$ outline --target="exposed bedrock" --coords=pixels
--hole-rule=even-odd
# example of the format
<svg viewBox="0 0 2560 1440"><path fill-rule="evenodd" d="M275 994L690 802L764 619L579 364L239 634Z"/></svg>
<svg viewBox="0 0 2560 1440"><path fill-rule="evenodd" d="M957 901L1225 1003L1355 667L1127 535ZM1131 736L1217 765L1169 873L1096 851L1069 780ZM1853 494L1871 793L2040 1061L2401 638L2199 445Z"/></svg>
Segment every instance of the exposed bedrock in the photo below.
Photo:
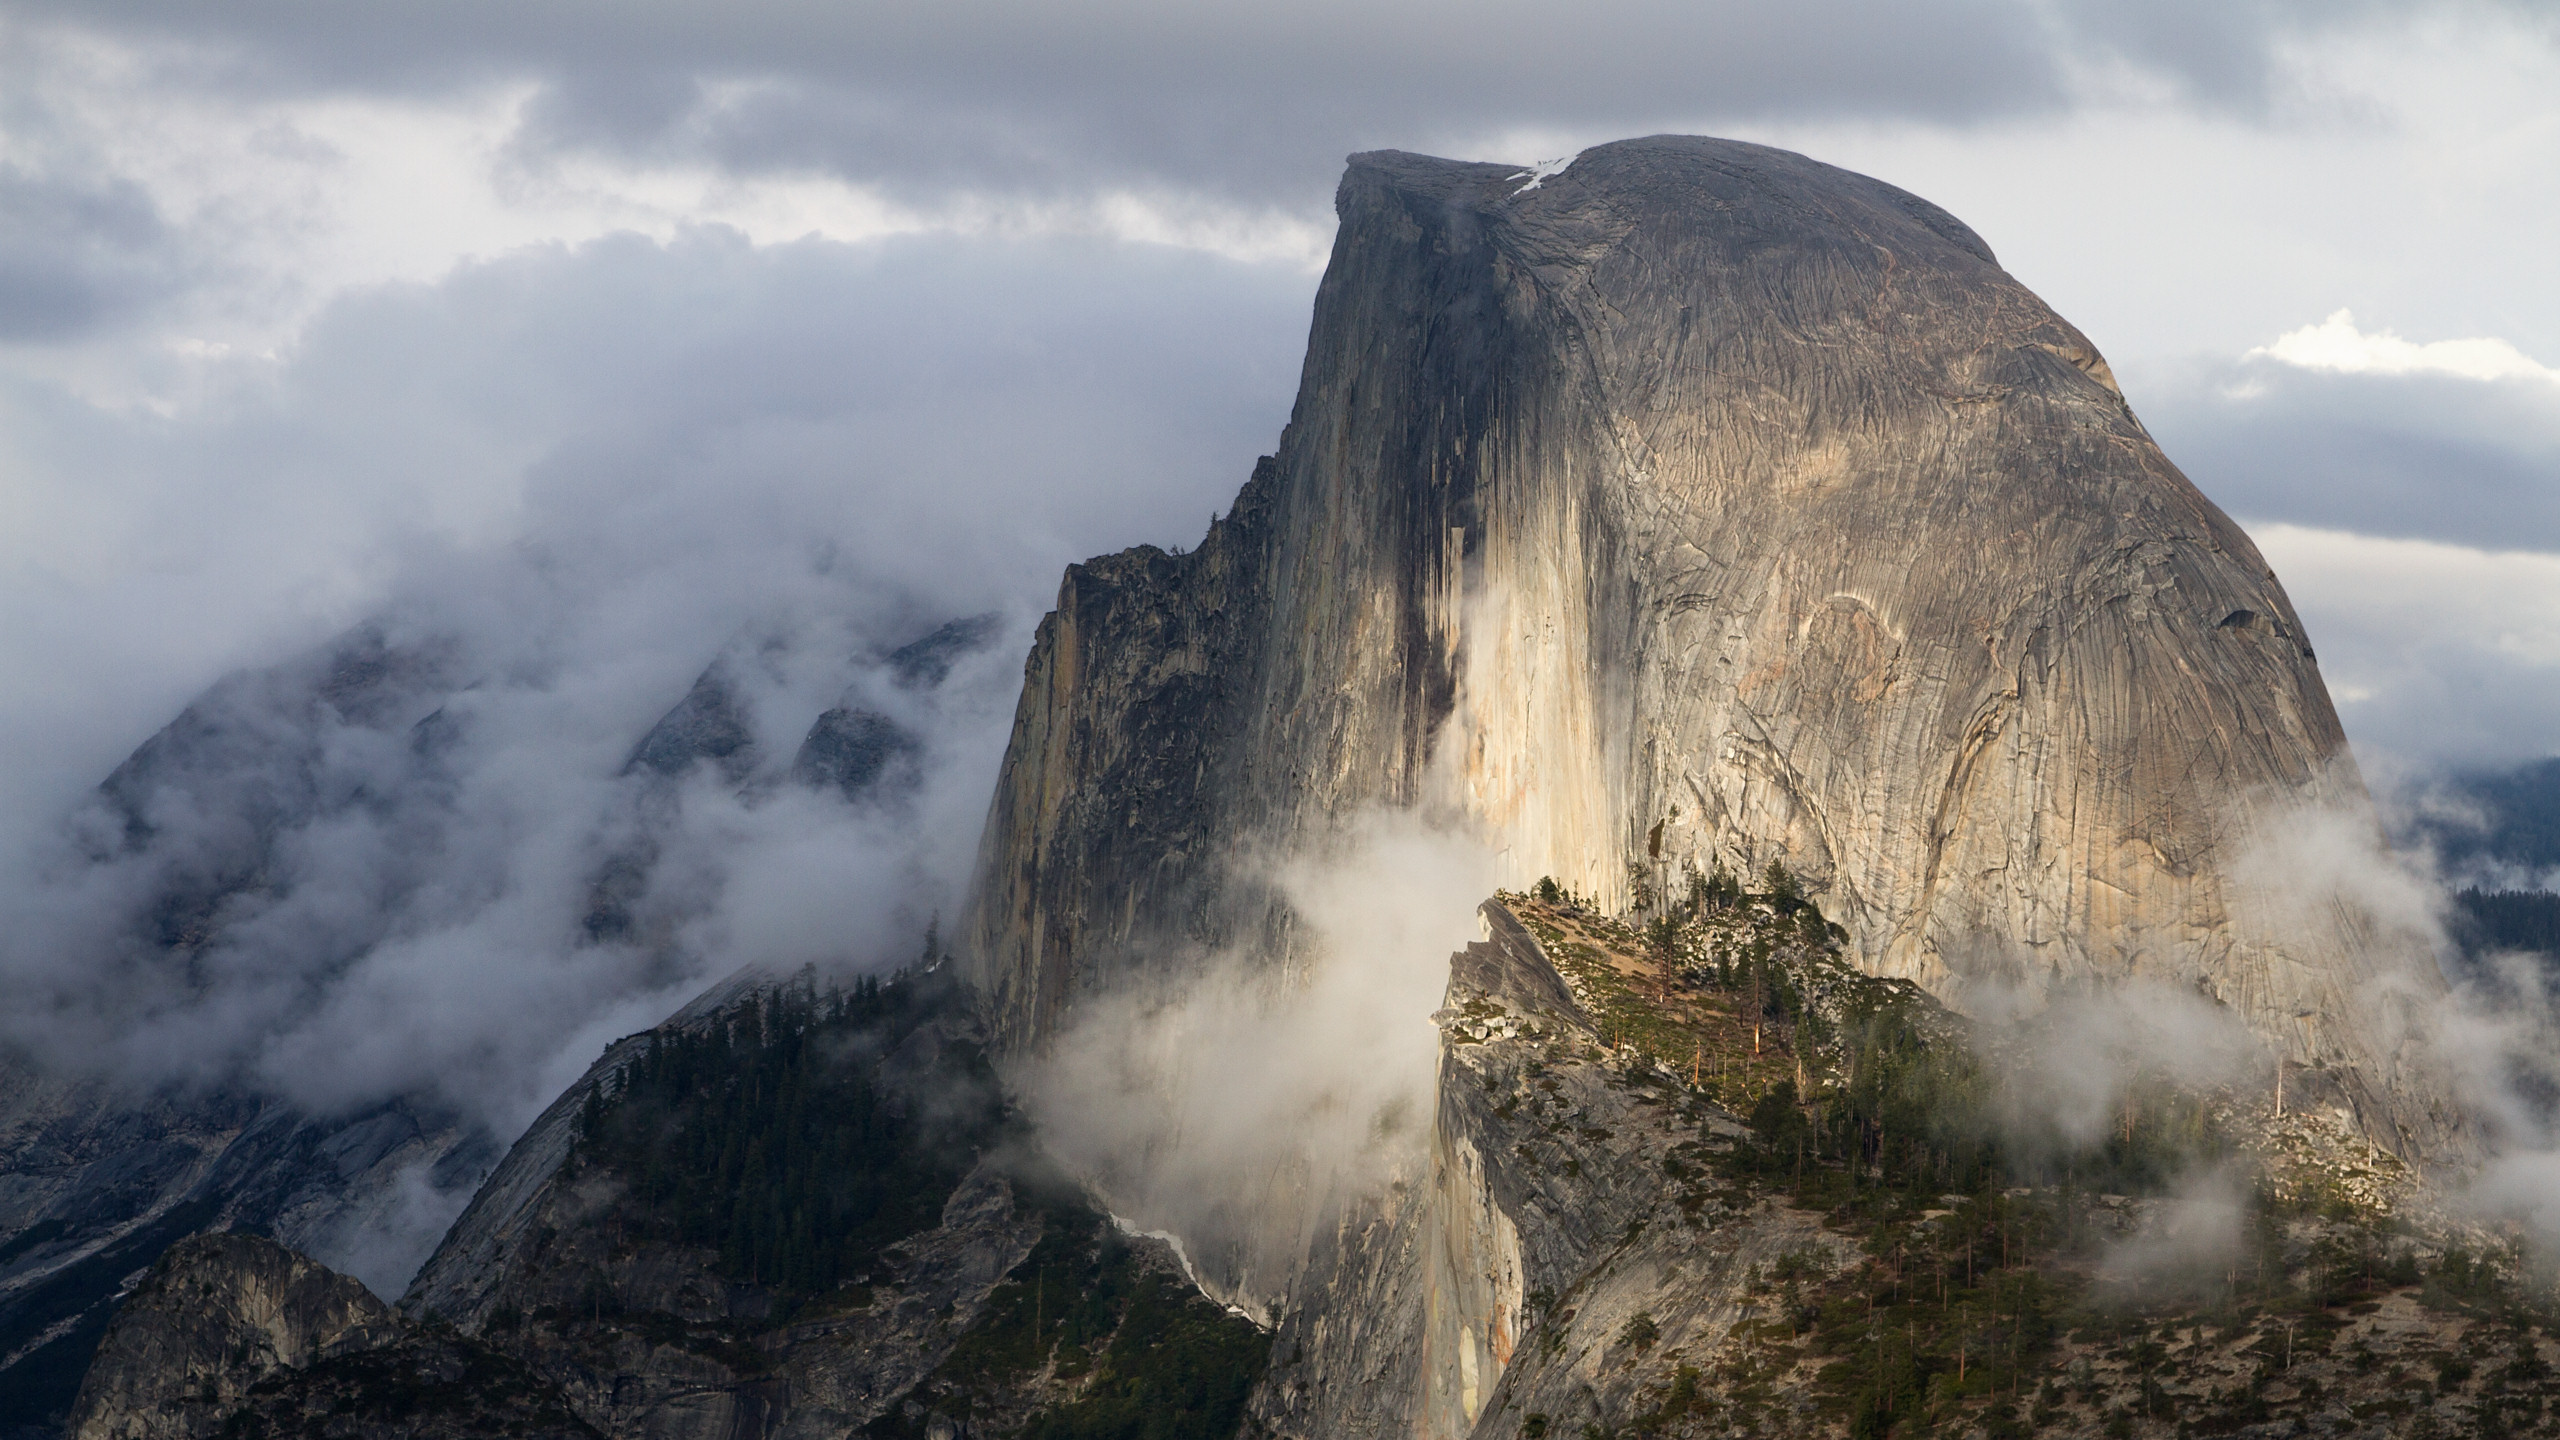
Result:
<svg viewBox="0 0 2560 1440"><path fill-rule="evenodd" d="M170 1440L215 1434L251 1383L281 1368L303 1368L318 1359L381 1342L396 1328L395 1317L363 1285L262 1237L226 1233L192 1237L168 1249L124 1304L84 1382L69 1433L79 1440Z"/></svg>
<svg viewBox="0 0 2560 1440"><path fill-rule="evenodd" d="M1504 905L1484 905L1485 939L1453 955L1427 1150L1380 1198L1347 1206L1316 1247L1297 1298L1275 1333L1275 1363L1254 1401L1264 1431L1283 1440L1435 1439L1577 1433L1583 1420L1609 1424L1639 1412L1678 1361L1710 1357L1751 1311L1751 1280L1784 1253L1824 1256L1826 1268L1856 1251L1813 1213L1743 1187L1709 1200L1674 1157L1744 1132L1734 1117L1708 1106L1703 1129L1679 1097L1677 1077L1601 1045L1601 1034L1533 937ZM1622 1334L1640 1312L1665 1340L1657 1354L1627 1346ZM1522 1430L1534 1413L1563 1423Z"/></svg>
<svg viewBox="0 0 2560 1440"><path fill-rule="evenodd" d="M2089 341L2000 268L1980 238L1937 207L1883 183L1753 144L1663 136L1596 147L1535 186L1513 168L1377 152L1350 161L1293 419L1233 508L1190 553L1137 549L1071 567L1036 642L984 849L967 938L1001 1038L1019 1047L1053 1030L1076 995L1180 951L1287 942L1288 917L1236 856L1302 852L1364 806L1427 806L1483 828L1517 884L1548 874L1611 905L1629 899L1631 859L1665 876L1784 860L1855 935L1862 965L1966 1004L1982 987L2139 977L2203 990L2237 1010L2289 1063L2321 1074L2384 1144L2427 1149L2453 1127L2403 1022L2443 985L2423 947L2271 859L2306 819L2370 831L2372 810L2295 612L2255 545L2162 456Z"/></svg>

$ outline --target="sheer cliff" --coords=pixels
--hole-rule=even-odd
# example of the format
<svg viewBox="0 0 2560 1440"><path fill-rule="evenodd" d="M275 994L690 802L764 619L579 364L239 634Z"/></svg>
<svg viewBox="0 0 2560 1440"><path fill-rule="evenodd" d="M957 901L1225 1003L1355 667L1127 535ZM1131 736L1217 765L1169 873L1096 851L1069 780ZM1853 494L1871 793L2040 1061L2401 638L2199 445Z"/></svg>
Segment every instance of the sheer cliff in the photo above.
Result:
<svg viewBox="0 0 2560 1440"><path fill-rule="evenodd" d="M1426 807L1482 828L1519 884L1544 874L1620 908L1636 880L1784 861L1851 932L1868 972L1911 979L1960 1006L1986 988L2139 977L2206 991L2337 1098L2386 1146L2426 1148L2453 1124L2403 1044L2394 1005L2442 988L2430 958L2398 948L2348 896L2282 904L2290 879L2251 880L2306 815L2371 828L2371 810L2298 617L2254 544L2162 456L2089 341L2000 268L1986 244L1940 208L1885 184L1759 145L1663 136L1591 148L1553 176L1383 151L1351 159L1292 422L1227 514L1190 553L1138 549L1072 567L1038 636L984 845L966 938L1001 1044L1036 1044L1081 994L1188 950L1288 943L1289 917L1238 857L1304 852L1363 806Z"/></svg>

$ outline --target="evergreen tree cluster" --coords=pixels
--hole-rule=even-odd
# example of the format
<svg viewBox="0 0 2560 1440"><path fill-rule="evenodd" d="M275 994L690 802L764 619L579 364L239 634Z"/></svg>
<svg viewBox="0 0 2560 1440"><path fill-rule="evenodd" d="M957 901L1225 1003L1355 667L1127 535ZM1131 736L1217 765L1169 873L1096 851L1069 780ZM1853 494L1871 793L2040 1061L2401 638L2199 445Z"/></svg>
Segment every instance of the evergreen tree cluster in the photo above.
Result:
<svg viewBox="0 0 2560 1440"><path fill-rule="evenodd" d="M942 1207L978 1158L1014 1128L988 1064L976 1049L918 1033L964 1003L947 971L927 970L841 988L783 987L698 1025L667 1030L584 1104L576 1162L611 1170L630 1187L626 1208L642 1238L712 1248L725 1274L780 1291L785 1307L861 1283L896 1279L885 1249L939 1223ZM1028 1416L1026 1434L1039 1440L1225 1440L1241 1426L1244 1400L1267 1362L1268 1338L1150 1262L1018 1133L1024 1150L1012 1174L1016 1204L1041 1216L1044 1238L989 1297L984 1311L925 1385L862 1432L879 1440L925 1436L931 1412L968 1417L975 1407L1019 1405L1022 1389L1045 1374L1070 1383L1064 1397ZM753 1345L713 1356L743 1372L761 1363Z"/></svg>
<svg viewBox="0 0 2560 1440"><path fill-rule="evenodd" d="M589 1097L582 1115L578 1159L616 1172L629 1183L642 1226L678 1243L715 1249L726 1274L794 1296L820 1295L872 1273L885 1246L937 1224L943 1203L1003 1121L1002 1103L982 1055L948 1045L925 1074L885 1079L878 1061L930 1019L951 981L931 973L857 981L850 989L791 987L770 992L704 1025L660 1032L641 1056Z"/></svg>
<svg viewBox="0 0 2560 1440"><path fill-rule="evenodd" d="M1773 861L1747 890L1723 866L1691 880L1681 901L1638 925L1585 914L1574 923L1622 952L1644 957L1641 982L1602 964L1599 951L1533 914L1525 919L1556 960L1580 977L1602 1033L1656 1059L1752 1123L1757 1138L1727 1162L1743 1174L1792 1182L1821 1204L1881 1189L1915 1198L1994 1185L2066 1184L2111 1193L2156 1193L2197 1165L2228 1157L2234 1144L2212 1121L2206 1100L2161 1076L2135 1082L2114 1122L2096 1137L2069 1135L1979 1048L1969 1026L1908 981L1866 975L1846 953L1846 931L1826 918L1799 878ZM1542 883L1531 897L1562 890Z"/></svg>
<svg viewBox="0 0 2560 1440"><path fill-rule="evenodd" d="M2456 894L2456 930L2467 951L2522 950L2560 958L2560 895L2545 891L2485 891L2473 886Z"/></svg>
<svg viewBox="0 0 2560 1440"><path fill-rule="evenodd" d="M2037 1130L2030 1107L2000 1093L2001 1078L1970 1048L1936 1038L1890 1009L1859 1021L1839 1037L1834 1079L1800 1095L1793 1080L1782 1079L1758 1100L1749 1117L1757 1144L1738 1153L1733 1163L1750 1174L1793 1177L1799 1189L1837 1200L1876 1190L1917 1202L1941 1193L1971 1193L1992 1186L2055 1184L2105 1193L2148 1194L2171 1190L2182 1175L2233 1154L2233 1140L2216 1125L2202 1098L2163 1081L2135 1085L2117 1121L2092 1143Z"/></svg>
<svg viewBox="0 0 2560 1440"><path fill-rule="evenodd" d="M1191 1284L1143 1261L1135 1246L1101 1214L1062 1193L1040 1201L1047 1227L1033 1251L989 1297L983 1320L959 1344L927 1387L943 1412L965 1420L973 1415L976 1391L1051 1367L1056 1378L1078 1385L1072 1397L1031 1417L1021 1440L1226 1440L1243 1426L1245 1401L1269 1360L1270 1337L1203 1297ZM871 1440L911 1440L927 1432L914 1418L892 1413L865 1430Z"/></svg>

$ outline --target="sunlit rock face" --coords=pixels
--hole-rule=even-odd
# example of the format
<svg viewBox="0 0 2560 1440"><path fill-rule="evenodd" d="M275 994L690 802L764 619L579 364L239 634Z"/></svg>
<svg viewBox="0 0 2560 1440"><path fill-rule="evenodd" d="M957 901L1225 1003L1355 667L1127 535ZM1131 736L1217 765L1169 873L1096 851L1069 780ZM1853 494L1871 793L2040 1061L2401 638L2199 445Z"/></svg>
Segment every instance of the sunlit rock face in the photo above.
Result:
<svg viewBox="0 0 2560 1440"><path fill-rule="evenodd" d="M1051 1030L1080 992L1183 949L1285 942L1289 925L1241 859L1314 846L1366 804L1433 807L1484 829L1517 884L1548 874L1611 905L1630 899L1630 861L1676 887L1686 870L1783 862L1806 879L1874 972L1912 978L1962 1006L1997 988L2134 976L2205 989L2389 1144L2431 1144L2447 1123L2401 1049L2390 1000L2441 989L2434 967L2353 902L2275 903L2299 878L2258 871L2306 814L2370 827L2370 806L2295 611L2253 543L2161 455L2089 341L2000 268L1986 244L1940 208L1882 183L1758 145L1663 136L1591 148L1554 176L1382 151L1351 159L1292 423L1224 519L1188 554L1139 549L1072 567L1034 648L967 931L1000 1035L1019 1046Z"/></svg>
<svg viewBox="0 0 2560 1440"><path fill-rule="evenodd" d="M224 1416L239 1406L250 1384L282 1369L300 1369L331 1355L378 1343L394 1330L394 1316L361 1284L260 1236L225 1233L192 1237L173 1247L138 1282L85 1379L68 1433L77 1440L193 1440L222 1433Z"/></svg>

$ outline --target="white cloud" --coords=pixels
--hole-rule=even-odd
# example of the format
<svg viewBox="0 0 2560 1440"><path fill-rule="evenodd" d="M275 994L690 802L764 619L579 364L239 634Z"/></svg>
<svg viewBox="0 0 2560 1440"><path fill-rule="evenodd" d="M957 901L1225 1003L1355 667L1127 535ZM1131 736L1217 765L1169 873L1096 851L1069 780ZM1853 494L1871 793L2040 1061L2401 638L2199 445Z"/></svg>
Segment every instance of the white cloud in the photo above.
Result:
<svg viewBox="0 0 2560 1440"><path fill-rule="evenodd" d="M1415 1156L1427 1136L1438 1035L1428 1018L1445 998L1451 953L1482 937L1476 907L1494 890L1496 861L1475 839L1432 829L1404 811L1360 815L1325 852L1287 859L1268 874L1302 925L1285 967L1250 954L1223 954L1188 972L1179 956L1161 955L1120 989L1079 998L1072 1026L1026 1067L1024 1092L1047 1145L1140 1227L1175 1232L1217 1293L1265 1314L1280 1297L1290 1267L1329 1206L1383 1182Z"/></svg>
<svg viewBox="0 0 2560 1440"><path fill-rule="evenodd" d="M2560 166L2560 128L2550 123L2560 64L2543 26L2509 9L2456 5L2371 9L2356 24L2284 44L2267 111L2251 119L2121 85L2086 95L2070 114L1951 126L1874 119L1772 122L1724 119L1715 132L1776 144L1893 182L1947 208L1981 234L2008 268L2095 340L2147 421L2162 366L2202 352L2227 358L2342 304L2424 335L2502 334L2529 354L2560 357L2560 308L2537 242L2560 226L2560 190L2542 180ZM1552 154L1614 136L1571 126L1525 131L1498 159ZM1694 113L1664 117L1677 129L1710 119Z"/></svg>
<svg viewBox="0 0 2560 1440"><path fill-rule="evenodd" d="M2521 665L2540 668L2560 667L2560 554L2525 551L2497 551L2424 540L2373 536L2275 523L2255 528L2253 535L2297 597L2312 596L2324 614L2419 643L2443 644L2456 639L2494 650Z"/></svg>
<svg viewBox="0 0 2560 1440"><path fill-rule="evenodd" d="M2344 373L2394 375L2441 374L2479 381L2530 379L2560 385L2560 370L2540 364L2503 339L2489 337L2413 342L2388 329L2370 332L2358 328L2349 310L2341 308L2320 323L2286 333L2268 345L2251 349L2244 358L2269 358L2300 368Z"/></svg>

